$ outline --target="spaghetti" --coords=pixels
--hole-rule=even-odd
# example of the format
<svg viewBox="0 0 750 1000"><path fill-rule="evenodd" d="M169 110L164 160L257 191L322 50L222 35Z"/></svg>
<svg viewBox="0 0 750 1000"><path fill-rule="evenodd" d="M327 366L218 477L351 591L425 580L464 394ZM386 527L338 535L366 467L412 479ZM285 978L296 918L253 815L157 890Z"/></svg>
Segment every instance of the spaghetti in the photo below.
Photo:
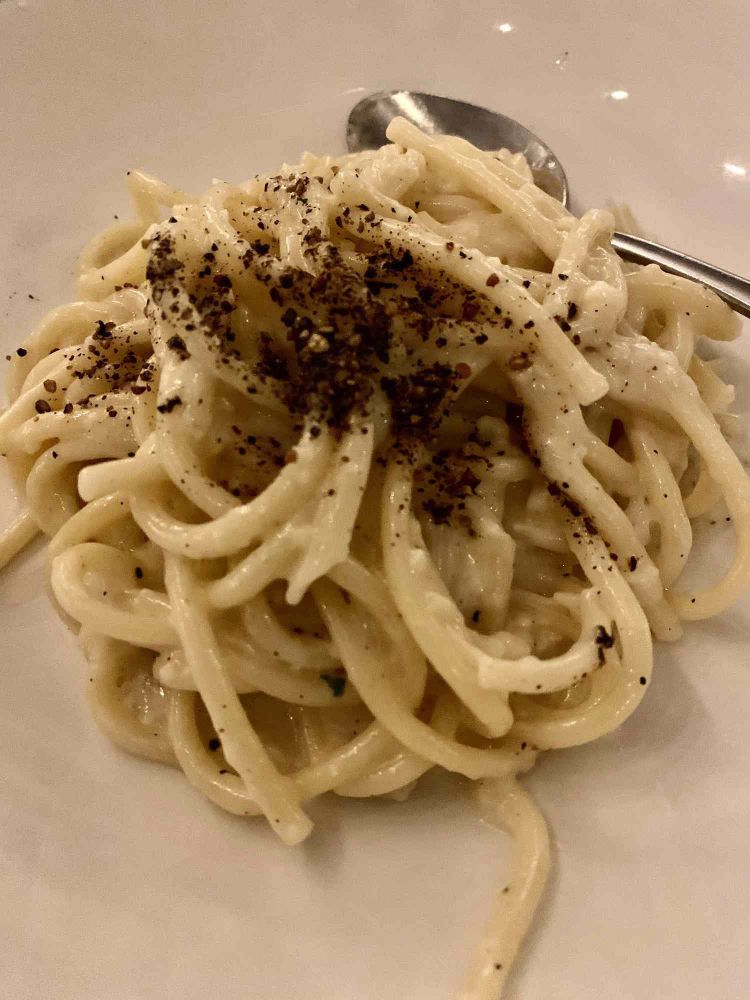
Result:
<svg viewBox="0 0 750 1000"><path fill-rule="evenodd" d="M736 316L706 289L650 268L625 267L609 247L613 217L597 210L577 219L534 185L528 166L519 155L481 152L458 138L429 136L395 118L383 150L338 158L305 155L299 165L236 186L218 182L199 200L137 172L128 176L138 218L106 229L82 255L79 302L55 310L19 349L10 374L10 404L0 418L0 446L25 490L28 510L0 537L0 557L6 562L40 530L48 535L51 586L62 613L79 632L90 670L89 697L97 721L112 740L133 753L177 765L208 798L236 815L262 815L286 843L297 844L312 830L304 802L329 790L344 796L404 795L435 765L477 781L483 803L495 803L519 842L519 869L482 944L464 999L497 997L541 895L549 862L545 822L515 780L546 750L582 744L614 730L636 709L652 676L652 638L678 639L682 621L718 614L740 594L750 574L750 485L724 434L733 391L695 350L699 337L728 340L737 334ZM678 586L692 546L691 522L723 501L735 528L737 550L725 577L702 591Z"/></svg>

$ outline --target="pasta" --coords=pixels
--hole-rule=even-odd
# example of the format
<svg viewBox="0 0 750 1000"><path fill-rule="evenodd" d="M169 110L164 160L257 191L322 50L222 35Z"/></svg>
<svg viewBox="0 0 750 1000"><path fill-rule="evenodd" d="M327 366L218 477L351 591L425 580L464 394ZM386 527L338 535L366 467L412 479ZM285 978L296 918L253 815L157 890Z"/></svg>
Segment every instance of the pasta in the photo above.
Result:
<svg viewBox="0 0 750 1000"><path fill-rule="evenodd" d="M49 536L49 571L53 595L65 620L78 631L89 668L88 698L99 725L114 742L136 754L176 765L205 796L233 814L262 816L287 844L297 844L312 831L304 803L322 794L405 797L424 773L437 766L476 781L481 805L509 828L520 845L517 869L482 942L462 1000L497 998L542 893L549 864L548 835L541 814L517 781L542 751L579 745L613 731L634 711L649 687L653 639L677 640L683 621L719 614L746 588L750 571L750 485L725 436L733 391L696 349L700 339L729 340L739 331L736 316L707 289L648 268L623 265L610 248L613 216L594 210L577 219L538 188L521 155L482 152L454 136L431 137L395 118L383 150L340 157L305 155L300 164L236 185L218 182L198 200L140 173L128 175L138 219L107 228L82 254L79 301L53 311L17 352L10 369L9 405L0 418L0 447L24 490L28 509L0 538L0 561L7 562L40 531ZM692 547L692 522L723 504L737 536L734 557L723 578L701 590L679 584Z"/></svg>

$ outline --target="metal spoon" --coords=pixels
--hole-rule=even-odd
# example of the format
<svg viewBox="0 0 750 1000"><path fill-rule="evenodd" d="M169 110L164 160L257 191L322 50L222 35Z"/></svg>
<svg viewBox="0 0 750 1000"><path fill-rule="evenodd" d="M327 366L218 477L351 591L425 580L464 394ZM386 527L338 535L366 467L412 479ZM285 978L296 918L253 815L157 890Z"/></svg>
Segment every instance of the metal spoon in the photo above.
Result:
<svg viewBox="0 0 750 1000"><path fill-rule="evenodd" d="M506 148L525 155L538 186L566 205L568 198L567 178L559 160L545 143L519 123L501 114L465 102L414 91L396 90L375 93L359 101L352 110L347 121L347 145L351 152L377 148L387 143L385 131L391 119L399 114L429 134L449 134L461 136L482 149ZM656 263L667 272L700 282L715 292L733 309L750 318L750 281L732 273L646 239L617 232L612 237L612 246L623 259L640 264Z"/></svg>

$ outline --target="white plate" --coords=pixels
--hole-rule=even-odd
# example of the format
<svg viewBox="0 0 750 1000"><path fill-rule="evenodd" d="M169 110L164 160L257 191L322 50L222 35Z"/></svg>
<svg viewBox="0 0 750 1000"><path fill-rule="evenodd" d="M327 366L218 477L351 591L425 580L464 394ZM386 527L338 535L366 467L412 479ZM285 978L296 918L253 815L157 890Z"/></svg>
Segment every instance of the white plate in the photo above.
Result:
<svg viewBox="0 0 750 1000"><path fill-rule="evenodd" d="M512 0L455 4L426 0L328 3L152 0L0 0L0 89L3 127L0 148L0 316L5 354L47 310L71 294L75 253L89 235L126 209L123 170L136 165L198 190L217 175L236 180L294 157L302 148L339 149L349 105L371 89L405 85L485 103L518 118L549 140L568 170L577 206L626 199L646 226L665 242L749 272L750 146L745 85L750 54L750 11L745 0L679 3ZM308 846L292 851L277 843L263 824L221 815L171 770L125 757L97 733L83 703L83 666L73 639L53 616L43 592L43 555L25 555L0 582L0 983L8 1000L172 1000L293 1000L450 1000L510 855L507 843L479 825L460 784L429 781L409 804L325 802L313 808L320 825ZM555 843L555 875L509 996L526 1000L700 1000L748 996L750 773L746 655L750 602L719 620L692 627L680 645L658 650L656 679L642 709L619 733L594 746L545 758L529 781L549 820ZM749 385L741 347L735 350L739 380Z"/></svg>

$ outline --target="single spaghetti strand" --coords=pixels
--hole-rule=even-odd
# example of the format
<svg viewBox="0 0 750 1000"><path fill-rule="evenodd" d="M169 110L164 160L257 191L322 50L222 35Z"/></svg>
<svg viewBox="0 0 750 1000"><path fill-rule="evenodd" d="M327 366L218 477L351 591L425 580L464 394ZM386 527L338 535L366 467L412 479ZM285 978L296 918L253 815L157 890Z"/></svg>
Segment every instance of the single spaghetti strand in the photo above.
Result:
<svg viewBox="0 0 750 1000"><path fill-rule="evenodd" d="M500 892L476 954L467 983L460 996L460 1000L499 1000L519 950L528 932L544 891L551 863L548 829L541 812L518 782L512 779L483 780L478 786L477 792L481 813L487 823L507 830L513 838L516 856L509 882Z"/></svg>
<svg viewBox="0 0 750 1000"><path fill-rule="evenodd" d="M0 569L8 563L34 539L39 532L39 528L31 515L27 510L18 515L14 521L0 534Z"/></svg>

